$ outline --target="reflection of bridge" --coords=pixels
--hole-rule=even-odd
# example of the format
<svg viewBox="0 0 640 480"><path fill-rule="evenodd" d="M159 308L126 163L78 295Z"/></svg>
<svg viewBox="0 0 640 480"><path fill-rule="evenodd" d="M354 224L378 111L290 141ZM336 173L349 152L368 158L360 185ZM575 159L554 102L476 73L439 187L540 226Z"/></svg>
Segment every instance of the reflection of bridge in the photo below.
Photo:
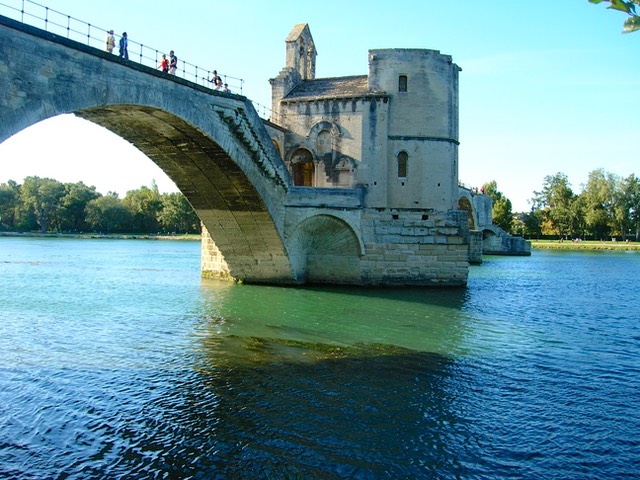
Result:
<svg viewBox="0 0 640 480"><path fill-rule="evenodd" d="M281 156L250 101L242 96L218 92L178 77L169 77L152 68L124 60L102 51L0 16L0 141L41 120L63 113L71 113L104 127L132 143L167 173L197 212L204 226L202 273L260 283L326 283L404 285L466 285L470 236L466 212L455 208L455 177L443 170L443 193L436 193L449 210L386 204L385 196L377 193L376 204L367 207L367 199L377 183L346 188L321 188L295 187ZM361 100L387 106L389 94L378 92ZM412 137L410 141L428 142L432 137ZM442 139L436 138L432 143L442 150ZM457 89L451 95L457 109ZM455 148L456 139L445 141Z"/></svg>

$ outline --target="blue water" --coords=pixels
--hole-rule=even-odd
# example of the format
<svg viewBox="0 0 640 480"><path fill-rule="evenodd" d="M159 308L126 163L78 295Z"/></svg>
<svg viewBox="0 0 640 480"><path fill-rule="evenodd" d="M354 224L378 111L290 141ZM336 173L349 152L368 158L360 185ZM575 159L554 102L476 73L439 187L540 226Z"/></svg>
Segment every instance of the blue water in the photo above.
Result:
<svg viewBox="0 0 640 480"><path fill-rule="evenodd" d="M199 243L175 241L0 237L0 478L40 479L61 478L379 479L421 478L452 479L567 479L638 478L640 463L640 301L636 284L640 275L640 253L533 252L532 257L485 257L483 265L471 267L467 289L288 288L229 284L199 279Z"/></svg>

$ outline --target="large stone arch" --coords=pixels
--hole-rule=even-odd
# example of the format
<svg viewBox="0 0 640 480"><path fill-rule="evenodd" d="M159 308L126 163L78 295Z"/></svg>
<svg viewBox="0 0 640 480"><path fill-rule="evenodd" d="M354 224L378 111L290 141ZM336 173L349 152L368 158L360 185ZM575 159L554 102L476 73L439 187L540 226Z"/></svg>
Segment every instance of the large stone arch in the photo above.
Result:
<svg viewBox="0 0 640 480"><path fill-rule="evenodd" d="M297 283L284 243L284 200L291 181L282 161L253 106L245 97L217 92L176 77L170 78L154 69L120 59L116 56L2 17L0 24L0 112L0 141L42 120L61 114L72 113L104 127L129 141L163 169L192 204L221 254L229 275L245 281L271 283Z"/></svg>
<svg viewBox="0 0 640 480"><path fill-rule="evenodd" d="M287 241L292 262L300 278L306 283L317 284L349 284L360 283L361 275L361 265L360 258L363 253L361 243L358 236L352 227L344 220L332 215L317 214L300 221L292 230Z"/></svg>

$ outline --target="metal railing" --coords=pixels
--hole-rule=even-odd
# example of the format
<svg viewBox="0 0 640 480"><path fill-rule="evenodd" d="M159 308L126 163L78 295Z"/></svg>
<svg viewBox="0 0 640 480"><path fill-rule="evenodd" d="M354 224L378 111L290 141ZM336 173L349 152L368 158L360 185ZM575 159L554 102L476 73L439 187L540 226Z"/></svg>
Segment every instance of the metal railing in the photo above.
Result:
<svg viewBox="0 0 640 480"><path fill-rule="evenodd" d="M106 51L106 38L108 30L47 7L31 0L0 0L0 14L21 22L90 46L100 50ZM128 56L130 60L156 69L161 61L161 56L168 53L129 39L128 44ZM213 87L211 80L213 73L213 69L203 68L180 59L179 60L176 75L193 82L204 86ZM217 71L222 80L223 84L227 83L231 92L241 94L243 90L244 79ZM116 47L113 54L118 54L119 35L113 35L116 39Z"/></svg>

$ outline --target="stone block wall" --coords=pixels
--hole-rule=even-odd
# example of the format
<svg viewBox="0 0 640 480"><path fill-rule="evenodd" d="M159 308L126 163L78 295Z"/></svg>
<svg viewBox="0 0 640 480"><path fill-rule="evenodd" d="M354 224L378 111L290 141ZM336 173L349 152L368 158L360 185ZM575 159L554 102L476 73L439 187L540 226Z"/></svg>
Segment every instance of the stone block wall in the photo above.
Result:
<svg viewBox="0 0 640 480"><path fill-rule="evenodd" d="M468 272L468 240L468 232L463 232L466 222L465 212L453 211L442 213L425 210L370 209L363 212L362 223L363 240L366 252L361 261L362 280L364 284L453 286L466 284Z"/></svg>
<svg viewBox="0 0 640 480"><path fill-rule="evenodd" d="M216 245L208 231L204 225L201 225L201 275L205 278L217 278L230 279L231 277L229 268L222 254Z"/></svg>
<svg viewBox="0 0 640 480"><path fill-rule="evenodd" d="M483 235L482 231L476 230L470 232L469 251L469 255L468 259L470 264L478 264L482 263L483 245Z"/></svg>

